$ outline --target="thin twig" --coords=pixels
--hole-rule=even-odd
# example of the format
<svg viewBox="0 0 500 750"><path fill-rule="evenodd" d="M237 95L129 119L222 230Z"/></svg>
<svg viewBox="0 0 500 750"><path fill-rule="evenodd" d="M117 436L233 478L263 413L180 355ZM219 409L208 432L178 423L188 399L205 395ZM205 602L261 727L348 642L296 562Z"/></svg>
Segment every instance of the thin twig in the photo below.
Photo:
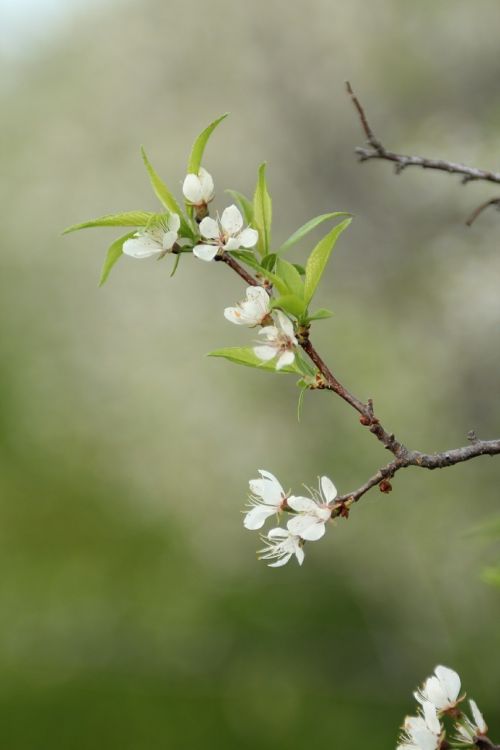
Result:
<svg viewBox="0 0 500 750"><path fill-rule="evenodd" d="M384 493L390 491L390 479L401 469L413 466L430 470L448 467L484 455L500 455L500 439L485 441L478 439L473 430L468 434L469 444L465 446L438 453L429 454L414 450L410 450L402 443L396 439L394 434L386 430L375 415L373 401L370 399L365 403L349 392L334 375L313 346L306 330L299 338L299 344L317 368L321 378L320 385L315 385L315 389L324 389L333 391L360 414L360 423L369 428L382 445L394 455L395 459L379 470L356 490L336 498L333 514L338 515L348 502L356 502L377 484ZM225 253L216 259L223 261L249 285L258 286L258 281L254 278L229 254Z"/></svg>
<svg viewBox="0 0 500 750"><path fill-rule="evenodd" d="M379 159L393 162L395 166L395 172L399 174L408 167L414 166L422 168L443 171L453 174L461 175L463 184L473 181L485 181L500 184L500 173L468 166L463 164L440 159L434 159L425 157L400 154L388 150L376 136L369 122L365 111L358 98L354 92L350 83L346 81L346 89L358 114L362 128L367 140L368 147L356 147L355 150L361 162L373 159ZM495 205L500 210L500 198L493 198L483 203L474 211L466 222L466 226L470 226L487 207Z"/></svg>

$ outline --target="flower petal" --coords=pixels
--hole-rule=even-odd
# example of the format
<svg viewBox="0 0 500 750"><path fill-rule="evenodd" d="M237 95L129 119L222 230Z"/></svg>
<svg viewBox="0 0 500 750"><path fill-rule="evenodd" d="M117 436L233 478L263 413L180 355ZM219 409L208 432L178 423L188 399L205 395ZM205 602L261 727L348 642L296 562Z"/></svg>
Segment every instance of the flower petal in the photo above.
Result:
<svg viewBox="0 0 500 750"><path fill-rule="evenodd" d="M283 566L289 561L292 556L292 552L288 553L287 553L280 559L277 562L268 564L268 567L272 567L274 568Z"/></svg>
<svg viewBox="0 0 500 750"><path fill-rule="evenodd" d="M314 525L318 525L317 518L311 515L298 515L291 518L287 523L287 529L291 534L305 538L304 535L310 527Z"/></svg>
<svg viewBox="0 0 500 750"><path fill-rule="evenodd" d="M320 522L316 522L307 528L301 535L304 540L311 541L316 541L323 537L325 533L326 529L325 524Z"/></svg>
<svg viewBox="0 0 500 750"><path fill-rule="evenodd" d="M270 346L263 345L261 346L257 346L253 347L253 351L258 358L263 361L269 361L276 356L276 349Z"/></svg>
<svg viewBox="0 0 500 750"><path fill-rule="evenodd" d="M435 669L435 674L444 687L448 698L452 703L456 701L460 691L461 683L458 673L451 669L443 666L437 666Z"/></svg>
<svg viewBox="0 0 500 750"><path fill-rule="evenodd" d="M181 220L178 214L174 213L171 213L167 223L168 228L170 231L178 233L181 224Z"/></svg>
<svg viewBox="0 0 500 750"><path fill-rule="evenodd" d="M202 200L207 203L213 200L215 192L213 179L209 172L202 167L201 167L198 174L201 187Z"/></svg>
<svg viewBox="0 0 500 750"><path fill-rule="evenodd" d="M300 566L303 562L304 561L305 555L304 551L302 547L298 547L295 552L297 560Z"/></svg>
<svg viewBox="0 0 500 750"><path fill-rule="evenodd" d="M279 357L277 361L276 368L278 370L282 369L283 367L291 365L294 361L295 355L293 351L284 351Z"/></svg>
<svg viewBox="0 0 500 750"><path fill-rule="evenodd" d="M138 259L148 258L163 252L163 248L154 240L146 236L138 236L140 237L127 239L122 248L123 253L131 257Z"/></svg>
<svg viewBox="0 0 500 750"><path fill-rule="evenodd" d="M171 249L175 243L178 237L177 231L168 231L164 233L162 244L163 250L167 251Z"/></svg>
<svg viewBox="0 0 500 750"><path fill-rule="evenodd" d="M232 204L223 211L220 221L222 227L225 232L233 237L239 233L243 226L243 219L241 214L236 205Z"/></svg>
<svg viewBox="0 0 500 750"><path fill-rule="evenodd" d="M211 261L216 256L218 251L218 247L214 245L206 245L200 244L193 247L193 254L197 257L205 261Z"/></svg>
<svg viewBox="0 0 500 750"><path fill-rule="evenodd" d="M229 307L224 309L224 317L229 321L235 324L239 325L243 325L247 324L242 314L241 308L235 307Z"/></svg>
<svg viewBox="0 0 500 750"><path fill-rule="evenodd" d="M201 222L199 226L200 234L206 239L218 239L220 234L219 226L217 222L213 218L209 217L205 217Z"/></svg>
<svg viewBox="0 0 500 750"><path fill-rule="evenodd" d="M265 522L270 516L275 515L277 511L276 507L267 506L263 505L259 505L252 508L244 517L244 527L249 530L256 530L262 528Z"/></svg>
<svg viewBox="0 0 500 750"><path fill-rule="evenodd" d="M258 232L251 228L247 228L240 232L237 238L240 247L248 248L252 248L258 241Z"/></svg>
<svg viewBox="0 0 500 750"><path fill-rule="evenodd" d="M186 174L183 184L182 191L185 198L192 204L197 205L203 202L202 195L202 186L199 177L193 173Z"/></svg>
<svg viewBox="0 0 500 750"><path fill-rule="evenodd" d="M277 315L279 324L284 333L291 338L295 339L293 324L289 318L285 314L278 310L277 311Z"/></svg>
<svg viewBox="0 0 500 750"><path fill-rule="evenodd" d="M333 501L337 495L337 490L335 486L331 480L327 476L322 476L320 480L321 491L326 502L329 503Z"/></svg>
<svg viewBox="0 0 500 750"><path fill-rule="evenodd" d="M469 701L470 707L473 717L474 724L476 728L480 734L487 734L488 728L484 720L483 716L474 700L470 699Z"/></svg>
<svg viewBox="0 0 500 750"><path fill-rule="evenodd" d="M313 499L307 497L299 496L295 496L291 495L287 500L287 504L294 510L298 512L310 512L314 513L318 506Z"/></svg>

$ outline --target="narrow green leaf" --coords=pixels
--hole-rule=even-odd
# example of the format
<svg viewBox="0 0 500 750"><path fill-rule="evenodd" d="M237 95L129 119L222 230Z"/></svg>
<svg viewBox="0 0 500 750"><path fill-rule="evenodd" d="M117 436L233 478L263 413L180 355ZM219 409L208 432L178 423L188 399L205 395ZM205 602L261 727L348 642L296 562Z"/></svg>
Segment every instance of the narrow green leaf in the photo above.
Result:
<svg viewBox="0 0 500 750"><path fill-rule="evenodd" d="M156 215L150 212L140 211L130 211L122 213L106 215L101 217L68 227L62 232L65 234L86 228L94 227L117 226L133 226L135 227L144 226Z"/></svg>
<svg viewBox="0 0 500 750"><path fill-rule="evenodd" d="M192 148L188 162L187 172L190 173L198 174L206 145L212 133L219 124L221 122L227 117L229 113L225 113L205 128L195 141Z"/></svg>
<svg viewBox="0 0 500 750"><path fill-rule="evenodd" d="M307 317L309 321L326 319L332 317L334 313L326 308L321 308L317 310L317 311Z"/></svg>
<svg viewBox="0 0 500 750"><path fill-rule="evenodd" d="M121 237L112 243L108 249L102 269L99 283L99 287L103 286L109 276L112 269L123 253L123 245L126 240L134 236L136 232L131 232Z"/></svg>
<svg viewBox="0 0 500 750"><path fill-rule="evenodd" d="M304 276L305 274L305 269L302 265L295 263L293 265L301 276Z"/></svg>
<svg viewBox="0 0 500 750"><path fill-rule="evenodd" d="M308 221L289 237L281 246L277 252L283 252L287 250L302 239L322 223L339 216L349 216L350 214L346 212L333 212L318 216Z"/></svg>
<svg viewBox="0 0 500 750"><path fill-rule="evenodd" d="M303 386L302 385L299 395L297 407L297 420L300 424L301 411L302 411L304 396L309 387L307 385Z"/></svg>
<svg viewBox="0 0 500 750"><path fill-rule="evenodd" d="M166 185L154 169L149 160L146 154L144 147L141 146L141 154L154 191L160 202L170 211L176 213L182 218L182 211L179 205Z"/></svg>
<svg viewBox="0 0 500 750"><path fill-rule="evenodd" d="M304 281L295 267L287 261L278 257L276 262L276 266L275 270L276 272L286 284L291 293L301 299L304 297Z"/></svg>
<svg viewBox="0 0 500 750"><path fill-rule="evenodd" d="M254 216L254 220L253 224L259 233L258 250L263 257L269 252L271 235L272 209L272 204L270 196L267 189L266 178L266 165L264 162L259 168L258 175L258 179L253 201Z"/></svg>
<svg viewBox="0 0 500 750"><path fill-rule="evenodd" d="M272 300L271 303L271 307L281 309L289 313L297 318L301 318L305 312L305 304L302 298L292 295L284 295Z"/></svg>
<svg viewBox="0 0 500 750"><path fill-rule="evenodd" d="M268 253L263 259L261 264L263 268L270 271L274 271L277 258L278 257L276 253Z"/></svg>
<svg viewBox="0 0 500 750"><path fill-rule="evenodd" d="M229 189L225 191L233 198L233 199L238 205L247 224L253 224L254 214L253 206L250 200L241 193L234 190Z"/></svg>
<svg viewBox="0 0 500 750"><path fill-rule="evenodd" d="M332 229L316 246L311 253L307 261L306 267L305 284L305 292L304 296L307 304L311 301L327 264L332 250L339 236L350 224L353 219L349 218L343 221Z"/></svg>
<svg viewBox="0 0 500 750"><path fill-rule="evenodd" d="M181 254L182 253L178 253L176 256L174 264L172 270L170 274L170 278L172 278L175 274L178 268L180 262Z"/></svg>
<svg viewBox="0 0 500 750"><path fill-rule="evenodd" d="M268 362L263 362L256 357L252 348L246 347L231 347L212 351L207 355L213 357L220 357L228 360L234 363L263 370L275 372L300 373L301 371L295 363L284 367L280 371L276 370L276 364L274 361Z"/></svg>

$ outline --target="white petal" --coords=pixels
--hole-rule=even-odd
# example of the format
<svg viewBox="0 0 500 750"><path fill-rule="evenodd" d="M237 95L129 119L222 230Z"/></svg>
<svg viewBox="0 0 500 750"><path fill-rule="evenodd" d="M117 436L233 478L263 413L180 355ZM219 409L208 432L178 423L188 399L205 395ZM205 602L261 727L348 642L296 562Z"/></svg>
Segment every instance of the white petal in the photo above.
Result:
<svg viewBox="0 0 500 750"><path fill-rule="evenodd" d="M276 508L274 507L260 505L252 508L244 517L244 525L246 529L253 530L261 529L268 517L276 514Z"/></svg>
<svg viewBox="0 0 500 750"><path fill-rule="evenodd" d="M304 561L305 555L304 551L302 547L298 547L295 553L298 561L299 565L302 565L303 561Z"/></svg>
<svg viewBox="0 0 500 750"><path fill-rule="evenodd" d="M268 567L279 567L283 566L289 561L292 556L292 553L287 553L279 560L277 562L268 564Z"/></svg>
<svg viewBox="0 0 500 750"><path fill-rule="evenodd" d="M461 683L459 675L452 669L442 666L437 666L435 670L436 675L444 687L447 695L451 702L455 702L460 692Z"/></svg>
<svg viewBox="0 0 500 750"><path fill-rule="evenodd" d="M224 231L230 235L235 236L241 231L243 224L243 219L239 209L233 204L223 211L221 218L221 224Z"/></svg>
<svg viewBox="0 0 500 750"><path fill-rule="evenodd" d="M212 176L202 167L199 171L199 180L201 187L201 191L203 202L207 203L213 200L214 196L214 182Z"/></svg>
<svg viewBox="0 0 500 750"><path fill-rule="evenodd" d="M169 250L172 248L178 237L177 232L175 231L169 231L164 233L162 244L163 250Z"/></svg>
<svg viewBox="0 0 500 750"><path fill-rule="evenodd" d="M210 217L206 217L200 222L199 229L202 236L207 239L218 239L220 232L218 223L214 219Z"/></svg>
<svg viewBox="0 0 500 750"><path fill-rule="evenodd" d="M280 311L278 309L277 313L278 321L281 328L286 335L295 340L293 324L290 319Z"/></svg>
<svg viewBox="0 0 500 750"><path fill-rule="evenodd" d="M267 535L267 539L285 539L289 537L289 533L285 528L277 527L270 530Z"/></svg>
<svg viewBox="0 0 500 750"><path fill-rule="evenodd" d="M270 346L263 345L261 346L257 346L253 347L253 351L258 358L263 361L269 361L276 356L276 349Z"/></svg>
<svg viewBox="0 0 500 750"><path fill-rule="evenodd" d="M488 728L484 720L483 716L474 700L470 699L469 702L475 726L481 734L487 734Z"/></svg>
<svg viewBox="0 0 500 750"><path fill-rule="evenodd" d="M275 341L278 336L278 329L274 326L265 326L259 330L258 334L263 336L269 341Z"/></svg>
<svg viewBox="0 0 500 750"><path fill-rule="evenodd" d="M281 486L277 478L270 472L266 470L263 470L259 469L258 471L262 478L265 478L278 484Z"/></svg>
<svg viewBox="0 0 500 750"><path fill-rule="evenodd" d="M299 496L295 496L291 495L287 500L287 504L294 510L298 512L310 512L314 513L318 507L316 503L310 498Z"/></svg>
<svg viewBox="0 0 500 750"><path fill-rule="evenodd" d="M293 351L284 351L279 357L277 361L276 368L278 370L282 369L283 367L291 365L293 363L295 356Z"/></svg>
<svg viewBox="0 0 500 750"><path fill-rule="evenodd" d="M236 307L229 307L224 309L224 317L229 321L235 324L241 325L245 325L246 321L242 315L241 309Z"/></svg>
<svg viewBox="0 0 500 750"><path fill-rule="evenodd" d="M123 253L131 257L138 259L149 258L162 252L163 248L154 240L146 236L142 236L135 238L131 238L125 241L122 248Z"/></svg>
<svg viewBox="0 0 500 750"><path fill-rule="evenodd" d="M292 517L287 523L287 528L290 533L297 536L304 538L304 533L313 525L317 525L317 520L314 516L310 515L298 515Z"/></svg>
<svg viewBox="0 0 500 750"><path fill-rule="evenodd" d="M224 244L224 249L230 251L236 250L240 248L240 244L237 238L229 237L225 243Z"/></svg>
<svg viewBox="0 0 500 750"><path fill-rule="evenodd" d="M171 213L167 223L168 227L170 231L178 233L181 224L181 220L178 214L174 213Z"/></svg>
<svg viewBox="0 0 500 750"><path fill-rule="evenodd" d="M240 247L249 248L253 247L258 241L258 232L251 228L246 228L238 235L237 239Z"/></svg>
<svg viewBox="0 0 500 750"><path fill-rule="evenodd" d="M184 197L191 203L196 205L203 202L202 195L202 186L199 177L193 173L188 173L185 178L182 189Z"/></svg>
<svg viewBox="0 0 500 750"><path fill-rule="evenodd" d="M247 299L258 303L267 309L269 308L269 296L267 292L263 287L259 286L249 286L246 291L246 295Z"/></svg>
<svg viewBox="0 0 500 750"><path fill-rule="evenodd" d="M265 504L276 506L281 504L283 497L283 490L279 482L266 479L254 479L249 481L249 486L252 493L263 500Z"/></svg>
<svg viewBox="0 0 500 750"><path fill-rule="evenodd" d="M211 261L216 256L218 251L218 247L214 245L206 245L200 244L193 247L193 254L197 257L205 261Z"/></svg>
<svg viewBox="0 0 500 750"><path fill-rule="evenodd" d="M311 541L316 541L323 537L325 533L326 529L324 523L316 522L307 528L301 535L304 540Z"/></svg>
<svg viewBox="0 0 500 750"><path fill-rule="evenodd" d="M331 480L325 476L321 476L320 482L322 493L327 503L329 503L333 501L337 495L337 490L335 486Z"/></svg>
<svg viewBox="0 0 500 750"><path fill-rule="evenodd" d="M425 723L428 729L435 734L438 735L441 733L441 725L437 715L436 707L430 703L428 702L423 704L423 711L424 715Z"/></svg>

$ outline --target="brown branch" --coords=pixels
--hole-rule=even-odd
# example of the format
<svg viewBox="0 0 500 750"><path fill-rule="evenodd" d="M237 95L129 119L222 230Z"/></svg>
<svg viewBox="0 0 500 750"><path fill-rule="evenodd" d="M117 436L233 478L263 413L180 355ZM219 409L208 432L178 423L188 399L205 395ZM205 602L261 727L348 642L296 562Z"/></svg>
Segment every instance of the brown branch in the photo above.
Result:
<svg viewBox="0 0 500 750"><path fill-rule="evenodd" d="M324 389L333 391L360 414L360 421L395 457L393 461L381 468L358 489L336 498L333 515L343 514L350 503L356 502L377 484L383 492L389 492L391 488L389 480L401 469L413 466L430 470L443 468L467 461L482 455L500 455L500 440L480 441L472 430L468 435L469 445L438 453L429 454L409 449L384 428L374 413L373 401L370 399L365 403L349 392L334 375L311 343L308 328L298 330L298 343L317 368L319 375L313 389ZM260 285L231 255L225 253L215 258L224 262L248 284L254 286Z"/></svg>
<svg viewBox="0 0 500 750"><path fill-rule="evenodd" d="M422 168L443 171L453 174L461 175L463 184L473 181L485 181L500 184L500 173L468 166L461 163L452 162L446 160L400 154L388 150L376 136L370 125L365 111L359 100L355 94L349 82L346 82L346 89L358 114L362 128L368 143L368 147L356 147L355 151L361 161L376 159L386 160L394 163L396 173L399 174L408 167L414 166ZM467 226L471 225L480 214L487 208L494 205L500 210L500 198L494 198L483 203L474 211L466 222Z"/></svg>
<svg viewBox="0 0 500 750"><path fill-rule="evenodd" d="M477 735L475 739L474 743L479 750L500 750L500 744L495 744L490 738L485 735Z"/></svg>

